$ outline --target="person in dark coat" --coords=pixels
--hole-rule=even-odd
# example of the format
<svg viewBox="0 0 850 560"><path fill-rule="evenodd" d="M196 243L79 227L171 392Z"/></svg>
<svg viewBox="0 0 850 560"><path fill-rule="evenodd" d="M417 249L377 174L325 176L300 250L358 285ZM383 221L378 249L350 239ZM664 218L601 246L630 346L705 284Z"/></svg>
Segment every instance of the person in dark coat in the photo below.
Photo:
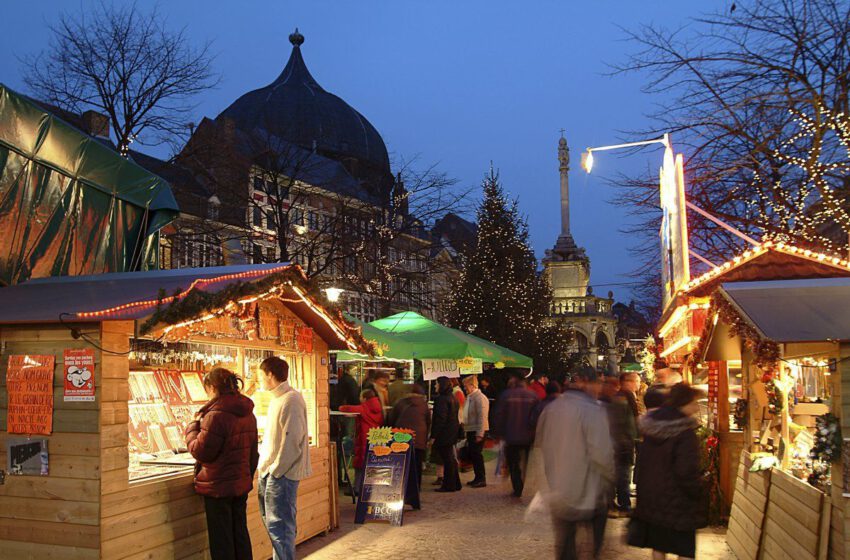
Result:
<svg viewBox="0 0 850 560"><path fill-rule="evenodd" d="M355 470L355 492L359 493L362 487L368 444L368 433L371 428L380 427L384 421L383 408L379 399L373 389L365 389L360 396L361 403L357 405L344 405L340 407L340 412L354 413L358 414L355 422L356 426L355 449L352 464Z"/></svg>
<svg viewBox="0 0 850 560"><path fill-rule="evenodd" d="M216 367L204 377L203 383L211 400L197 413L197 419L188 425L185 436L188 450L196 460L194 484L196 492L204 497L211 558L217 560L252 559L252 548L247 523L246 505L259 461L257 421L253 413L254 403L241 393L242 380L229 370Z"/></svg>
<svg viewBox="0 0 850 560"><path fill-rule="evenodd" d="M358 405L360 390L357 382L347 369L344 368L340 377L335 385L331 385L331 410L338 410L341 405Z"/></svg>
<svg viewBox="0 0 850 560"><path fill-rule="evenodd" d="M706 526L707 512L703 497L700 466L700 452L696 430L698 422L695 416L699 410L698 399L702 396L702 392L682 382L673 386L663 406L641 418L640 429L644 439L639 446L635 476L637 488L637 503L629 532L629 545L653 549L654 557L662 558L665 553L676 554L682 558L695 558L696 529Z"/></svg>
<svg viewBox="0 0 850 560"><path fill-rule="evenodd" d="M510 473L514 497L521 497L524 484L523 471L523 463L527 461L530 446L534 439L534 431L531 426L531 419L532 411L539 401L536 395L528 389L524 379L517 379L513 387L505 390L500 396L497 405L497 410L494 416L496 429L496 433L501 437L505 445L505 455Z"/></svg>
<svg viewBox="0 0 850 560"><path fill-rule="evenodd" d="M389 425L399 428L414 430L414 445L417 475L417 480L420 488L424 461L426 454L431 422L431 415L425 395L424 389L418 385L409 385L410 393L398 401L389 414Z"/></svg>
<svg viewBox="0 0 850 560"><path fill-rule="evenodd" d="M441 376L438 380L438 394L434 401L431 431L431 438L434 447L439 454L444 466L443 482L436 492L453 492L461 490L461 484L456 456L454 447L457 442L460 425L458 417L459 413L459 405L453 394L453 387L449 379Z"/></svg>

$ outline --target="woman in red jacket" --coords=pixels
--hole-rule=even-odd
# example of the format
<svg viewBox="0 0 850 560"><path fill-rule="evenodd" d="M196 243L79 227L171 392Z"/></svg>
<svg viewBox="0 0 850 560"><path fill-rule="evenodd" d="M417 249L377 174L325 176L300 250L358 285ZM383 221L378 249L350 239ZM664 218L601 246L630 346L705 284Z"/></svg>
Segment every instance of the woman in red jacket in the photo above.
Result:
<svg viewBox="0 0 850 560"><path fill-rule="evenodd" d="M375 391L368 389L362 392L360 397L361 405L341 405L339 411L358 413L356 421L355 452L353 462L355 470L355 492L359 495L362 486L367 448L367 439L369 428L380 427L383 422L383 409Z"/></svg>
<svg viewBox="0 0 850 560"><path fill-rule="evenodd" d="M241 393L242 380L229 370L216 367L204 377L203 383L211 400L198 412L197 419L186 428L186 440L189 451L196 460L194 487L196 492L204 497L211 558L215 560L252 560L252 549L247 524L246 508L248 493L252 490L254 475L259 461L257 423L253 411L254 403Z"/></svg>

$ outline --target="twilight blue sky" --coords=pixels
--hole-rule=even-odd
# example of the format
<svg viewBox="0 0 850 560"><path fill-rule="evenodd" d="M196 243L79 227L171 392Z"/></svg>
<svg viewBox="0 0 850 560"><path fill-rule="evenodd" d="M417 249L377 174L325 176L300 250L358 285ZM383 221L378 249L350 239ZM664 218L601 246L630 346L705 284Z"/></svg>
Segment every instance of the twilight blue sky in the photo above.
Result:
<svg viewBox="0 0 850 560"><path fill-rule="evenodd" d="M192 41L212 40L221 86L201 96L198 116L214 117L242 93L270 83L285 65L291 49L287 36L297 25L306 38L302 51L310 71L325 89L338 95L367 117L382 134L393 157L431 162L464 185L477 185L493 160L509 193L519 197L521 209L529 219L532 244L540 258L559 233L559 188L556 153L559 129L564 128L571 149L572 232L578 244L585 246L592 261L592 280L598 294L613 289L618 299L628 300L628 286L607 286L630 281L624 276L631 268L626 250L629 240L617 230L625 218L621 209L606 202L617 194L602 178L660 166L660 149L622 158L609 153L597 158L593 176L587 177L577 164L584 147L614 143L623 137L619 131L641 128L654 100L640 92L641 76L607 77L605 62L621 62L632 48L619 27L633 28L640 23L658 23L672 30L688 23L688 17L728 5L728 0L678 2L654 0L462 1L252 1L189 0L159 3L171 27L185 27ZM0 82L23 91L19 56L41 51L49 37L48 24L55 22L58 9L76 12L90 8L95 3L42 0L35 2L16 2L4 5L5 30L0 36ZM154 4L140 0L142 8Z"/></svg>

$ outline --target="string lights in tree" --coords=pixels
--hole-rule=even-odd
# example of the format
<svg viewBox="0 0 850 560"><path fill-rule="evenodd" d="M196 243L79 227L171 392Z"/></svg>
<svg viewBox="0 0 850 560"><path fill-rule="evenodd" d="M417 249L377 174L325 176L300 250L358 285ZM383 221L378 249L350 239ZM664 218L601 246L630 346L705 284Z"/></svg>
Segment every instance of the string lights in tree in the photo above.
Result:
<svg viewBox="0 0 850 560"><path fill-rule="evenodd" d="M464 256L464 265L449 298L447 318L450 325L532 357L537 371L559 374L566 372L566 353L570 340L570 335L566 328L550 320L549 315L552 302L551 289L538 271L537 260L528 242L528 225L519 213L516 200L506 199L497 174L492 169L483 182L484 197L477 211L478 230L476 243Z"/></svg>

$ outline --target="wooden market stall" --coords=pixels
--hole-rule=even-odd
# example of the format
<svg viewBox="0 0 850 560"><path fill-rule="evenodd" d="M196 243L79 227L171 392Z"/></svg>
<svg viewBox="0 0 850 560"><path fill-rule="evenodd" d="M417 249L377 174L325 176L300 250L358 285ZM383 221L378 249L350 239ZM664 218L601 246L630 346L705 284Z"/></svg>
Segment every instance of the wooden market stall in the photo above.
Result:
<svg viewBox="0 0 850 560"><path fill-rule="evenodd" d="M736 404L744 400L744 369L740 355L734 353L727 359L703 359L701 346L707 340L703 333L714 327L708 319L711 297L723 282L739 282L843 277L850 276L850 263L845 259L778 242L766 241L688 281L671 299L659 323L659 335L662 349L660 355L672 364L681 367L686 381L707 387L706 425L714 431L718 439L719 483L727 512L732 504L741 452L746 446L744 431L736 419ZM727 344L727 333L721 332L725 327L721 324L716 327L717 335L712 339L717 344Z"/></svg>
<svg viewBox="0 0 850 560"><path fill-rule="evenodd" d="M845 516L850 498L850 438L841 439L840 432L850 436L850 363L850 278L762 281L725 283L712 296L708 327L699 342L698 353L704 361L741 361L743 408L741 412L745 445L735 479L736 484L728 533L730 546L739 558L845 558L850 530Z"/></svg>
<svg viewBox="0 0 850 560"><path fill-rule="evenodd" d="M256 386L255 368L263 358L278 355L290 363L290 383L303 394L308 408L312 476L300 482L298 498L298 542L329 530L336 515L329 434L328 349L364 350L362 337L338 315L325 310L309 292L301 268L277 264L44 279L0 289L0 447L6 455L14 450L17 470L26 473L36 459L42 441L47 441L42 473L14 475L7 473L0 487L0 558L124 559L201 558L207 555L207 538L203 502L192 488L193 461L182 449L182 429L205 400L200 374L219 364L242 375L262 429L267 400ZM271 558L271 548L259 515L255 488L249 501L249 526L256 558ZM39 371L46 371L44 387L33 382Z"/></svg>

